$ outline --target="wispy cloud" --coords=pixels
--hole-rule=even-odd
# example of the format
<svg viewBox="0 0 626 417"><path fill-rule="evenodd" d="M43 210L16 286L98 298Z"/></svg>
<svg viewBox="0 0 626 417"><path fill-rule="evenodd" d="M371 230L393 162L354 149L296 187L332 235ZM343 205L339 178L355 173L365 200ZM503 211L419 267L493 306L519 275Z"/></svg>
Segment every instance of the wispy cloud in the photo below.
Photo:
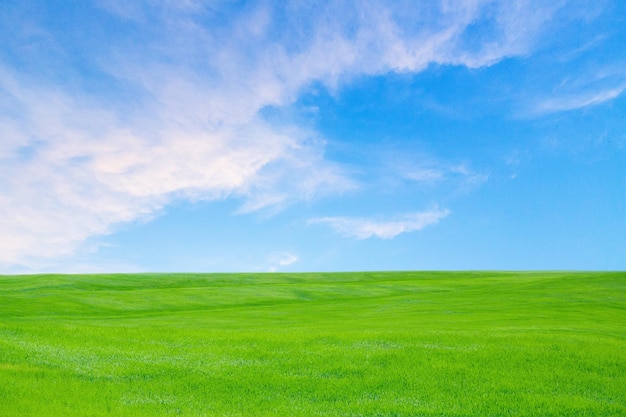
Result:
<svg viewBox="0 0 626 417"><path fill-rule="evenodd" d="M382 161L381 165L382 173L378 176L386 178L386 186L390 187L402 185L414 185L431 189L437 188L445 191L450 194L464 194L474 190L484 184L490 178L487 173L471 167L469 163L444 161L424 153L415 151L411 149L397 149L390 151L380 152ZM403 184L399 184L396 179L400 179Z"/></svg>
<svg viewBox="0 0 626 417"><path fill-rule="evenodd" d="M299 261L299 257L295 254L286 252L281 254L277 256L272 256L271 259L272 267L271 265L268 269L269 272L276 272L282 269L292 265Z"/></svg>
<svg viewBox="0 0 626 417"><path fill-rule="evenodd" d="M463 164L450 165L450 164L428 167L420 165L409 167L399 173L400 176L407 180L423 184L433 185L445 182L453 183L455 191L470 191L478 187L488 180L489 176L485 173L480 172L470 169L467 165Z"/></svg>
<svg viewBox="0 0 626 417"><path fill-rule="evenodd" d="M614 99L623 94L626 90L626 84L617 87L592 91L585 91L544 99L537 103L534 109L534 113L540 114L580 109L601 104Z"/></svg>
<svg viewBox="0 0 626 417"><path fill-rule="evenodd" d="M31 254L54 257L73 252L78 244L89 236L109 233L115 224L149 218L173 199L214 199L232 196L243 199L246 208L255 203L254 209L299 198L308 198L325 188L339 191L350 182L343 179L340 168L319 158L323 144L298 137L299 131L284 134L255 117L246 123L200 128L192 123L181 126L164 122L143 131L134 126L124 126L117 115L107 111L82 105L74 98L41 90L36 94L17 86L11 97L17 106L21 106L21 121L0 119L0 126L8 126L5 146L14 143L13 148L5 149L0 168L3 186L0 225L3 237L0 241L0 260L11 263L17 262ZM260 193L276 195L279 182L283 196L272 201L259 202ZM285 184L280 173L290 171L290 182Z"/></svg>
<svg viewBox="0 0 626 417"><path fill-rule="evenodd" d="M478 67L492 64L507 56L524 53L556 8L540 2L457 1L410 3L332 1L319 5L293 1L277 7L261 1L236 10L228 3L182 2L128 2L100 0L103 15L89 19L67 19L78 30L58 32L35 19L21 25L30 29L10 37L16 61L0 60L0 263L21 264L35 257L55 257L71 253L89 237L110 233L121 223L149 219L173 200L239 198L243 213L352 189L357 185L339 165L324 158L324 141L303 127L270 125L260 114L265 107L290 105L310 83L321 82L334 89L357 74L373 75L393 71L419 72L432 63ZM336 218L320 220L342 230L341 224L351 224L358 236L387 238L428 225L448 213L437 211L379 224ZM482 18L493 19L493 30L484 40L471 34L472 25ZM68 39L69 33L85 33L81 38ZM96 31L88 30L88 25L103 25ZM38 13L23 14L32 20ZM436 172L421 174L435 178Z"/></svg>
<svg viewBox="0 0 626 417"><path fill-rule="evenodd" d="M298 256L297 256L293 254L286 254L278 261L278 265L283 266L287 266L291 265L299 260Z"/></svg>
<svg viewBox="0 0 626 417"><path fill-rule="evenodd" d="M373 218L337 217L326 217L316 218L309 220L309 224L324 224L329 226L342 236L360 239L366 239L374 237L382 239L391 239L401 234L418 231L430 225L436 224L442 219L449 215L449 210L445 209L435 209L433 210L406 214L387 219Z"/></svg>
<svg viewBox="0 0 626 417"><path fill-rule="evenodd" d="M533 116L582 109L607 103L623 95L626 90L626 61L623 55L617 54L610 48L614 39L604 39L607 35L601 35L581 47L575 49L565 56L555 60L551 56L548 62L552 67L545 69L545 73L534 79L533 85L529 86L530 103L528 105L528 112ZM603 45L601 41L605 41L607 45Z"/></svg>

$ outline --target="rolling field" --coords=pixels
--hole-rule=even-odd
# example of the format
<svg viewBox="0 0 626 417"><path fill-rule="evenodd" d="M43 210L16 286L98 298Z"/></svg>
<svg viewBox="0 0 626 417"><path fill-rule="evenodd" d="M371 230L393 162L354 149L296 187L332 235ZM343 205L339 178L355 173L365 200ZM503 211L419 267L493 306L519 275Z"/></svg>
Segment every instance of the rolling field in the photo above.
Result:
<svg viewBox="0 0 626 417"><path fill-rule="evenodd" d="M273 274L173 274L0 276L0 416L514 416L626 416L626 273L402 272L373 272L367 273Z"/></svg>

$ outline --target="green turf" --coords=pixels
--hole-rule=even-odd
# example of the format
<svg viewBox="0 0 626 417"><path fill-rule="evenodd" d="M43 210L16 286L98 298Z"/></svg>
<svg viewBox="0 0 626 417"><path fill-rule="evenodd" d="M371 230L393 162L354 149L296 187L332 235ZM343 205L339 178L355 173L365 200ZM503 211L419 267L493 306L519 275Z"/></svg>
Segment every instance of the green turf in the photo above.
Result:
<svg viewBox="0 0 626 417"><path fill-rule="evenodd" d="M385 272L375 273L283 274L189 274L0 276L0 416L531 416L626 416L626 273Z"/></svg>

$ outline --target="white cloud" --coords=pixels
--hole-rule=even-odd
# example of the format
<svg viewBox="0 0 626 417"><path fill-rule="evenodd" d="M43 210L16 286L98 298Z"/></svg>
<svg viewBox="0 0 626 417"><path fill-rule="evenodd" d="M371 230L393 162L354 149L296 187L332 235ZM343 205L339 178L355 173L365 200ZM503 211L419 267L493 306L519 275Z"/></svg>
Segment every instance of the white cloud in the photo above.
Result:
<svg viewBox="0 0 626 417"><path fill-rule="evenodd" d="M610 52L606 55L597 55L604 50L600 45L596 45L604 36L597 37L587 45L570 52L570 56L554 63L552 68L546 68L544 73L536 80L537 86L528 90L536 92L530 94L530 101L527 105L527 113L531 116L582 109L607 103L623 95L626 90L626 63L623 56ZM575 70L563 70L564 66L575 68Z"/></svg>
<svg viewBox="0 0 626 417"><path fill-rule="evenodd" d="M278 261L278 265L283 266L288 266L293 264L299 260L298 256L297 256L293 254L284 254L284 256Z"/></svg>
<svg viewBox="0 0 626 417"><path fill-rule="evenodd" d="M444 178L445 174L445 170L435 167L431 167L415 166L405 170L400 173L403 178L420 183L433 184L439 182Z"/></svg>
<svg viewBox="0 0 626 417"><path fill-rule="evenodd" d="M474 171L464 164L451 165L447 164L440 164L431 166L409 166L400 173L401 177L410 181L426 184L435 184L445 182L449 182L455 184L456 189L460 191L470 191L478 187L488 180L489 176L485 173Z"/></svg>
<svg viewBox="0 0 626 417"><path fill-rule="evenodd" d="M276 272L283 268L287 267L294 264L299 261L299 257L292 253L283 253L279 255L271 257L272 266L267 269L269 272Z"/></svg>
<svg viewBox="0 0 626 417"><path fill-rule="evenodd" d="M444 188L453 193L459 193L463 194L474 190L486 182L490 176L486 173L479 171L471 167L466 163L454 163L442 161L423 153L417 152L412 149L396 149L391 151L380 152L383 163L381 165L383 172L380 176L386 175L390 177L388 181L391 187L399 185L392 181L397 178L409 183L424 187L436 187L440 189Z"/></svg>
<svg viewBox="0 0 626 417"><path fill-rule="evenodd" d="M35 94L17 89L12 96L21 108L23 121L18 129L2 129L3 132L20 132L6 138L0 170L2 185L0 212L0 227L3 237L0 241L0 260L7 263L17 263L31 255L55 257L73 252L78 244L90 236L109 233L116 224L151 217L167 203L175 198L208 199L236 196L245 199L244 208L250 210L296 198L308 198L325 188L339 191L350 185L350 181L343 178L340 169L320 156L323 142L308 140L301 129L285 134L254 117L246 123L200 128L191 122L182 126L160 122L160 132L122 125L114 113L82 106L67 96L42 92ZM280 181L284 197L259 203L261 193L276 195L275 187ZM11 126L15 121L2 118L0 126ZM284 172L290 172L290 182L286 185L282 178Z"/></svg>
<svg viewBox="0 0 626 417"><path fill-rule="evenodd" d="M377 74L393 71L420 71L431 63L477 66L489 65L508 55L524 53L555 8L539 2L525 1L359 2L332 1L313 5L296 1L273 7L265 3L247 5L240 11L217 9L231 5L195 1L127 2L100 0L105 10L131 29L108 34L105 42L88 32L73 45L66 44L68 38L34 21L27 23L42 35L38 40L15 38L12 43L29 46L15 51L31 64L20 69L0 60L0 264L24 264L35 258L52 258L73 253L88 237L110 233L120 223L150 219L174 199L200 199L241 198L243 212L284 205L295 199L308 199L357 187L340 167L324 158L324 141L305 128L269 125L259 113L264 107L290 105L304 88L318 80L332 88L358 74ZM438 210L389 223L355 224L360 235L387 237L417 229L444 216ZM473 23L486 16L495 22L489 39L476 40L468 33ZM75 53L80 50L81 65L75 64ZM341 224L329 218L326 223Z"/></svg>
<svg viewBox="0 0 626 417"><path fill-rule="evenodd" d="M367 239L373 237L384 239L390 239L404 233L408 233L418 231L430 225L437 223L449 214L449 210L445 209L435 209L428 211L411 213L388 219L362 218L346 217L326 217L316 218L309 220L309 224L326 224L345 237L351 237L359 239Z"/></svg>
<svg viewBox="0 0 626 417"><path fill-rule="evenodd" d="M595 91L584 91L561 96L544 99L537 103L534 110L535 114L540 114L580 109L601 104L614 99L623 94L626 90L626 84L613 88L603 89Z"/></svg>

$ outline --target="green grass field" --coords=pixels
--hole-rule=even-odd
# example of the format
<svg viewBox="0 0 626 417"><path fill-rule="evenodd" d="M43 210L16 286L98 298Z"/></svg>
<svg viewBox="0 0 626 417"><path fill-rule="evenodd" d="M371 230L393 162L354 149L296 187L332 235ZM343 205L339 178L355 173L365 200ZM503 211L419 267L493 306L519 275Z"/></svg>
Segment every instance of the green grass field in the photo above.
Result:
<svg viewBox="0 0 626 417"><path fill-rule="evenodd" d="M179 274L0 276L0 416L521 416L626 416L626 273L384 272L376 273L276 274Z"/></svg>

